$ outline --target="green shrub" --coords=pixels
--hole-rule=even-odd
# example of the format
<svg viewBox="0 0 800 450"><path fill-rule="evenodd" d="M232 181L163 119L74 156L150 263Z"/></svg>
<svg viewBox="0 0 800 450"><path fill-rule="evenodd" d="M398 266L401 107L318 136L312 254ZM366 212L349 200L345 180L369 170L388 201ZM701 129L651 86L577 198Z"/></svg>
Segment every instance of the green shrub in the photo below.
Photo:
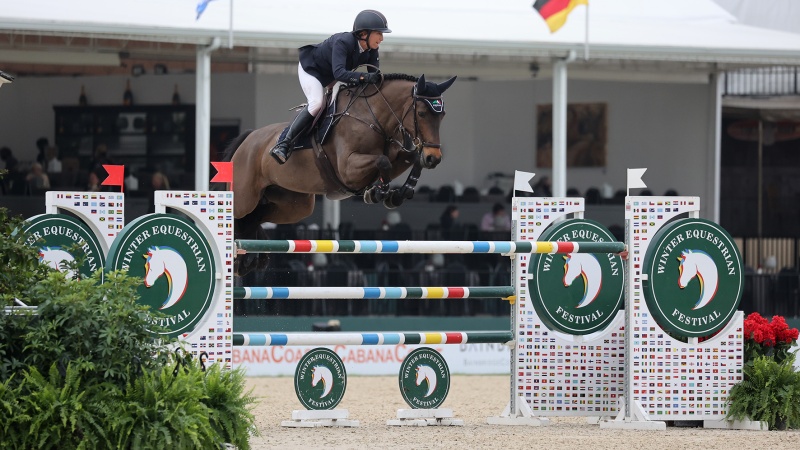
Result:
<svg viewBox="0 0 800 450"><path fill-rule="evenodd" d="M53 271L49 266L39 263L37 249L25 243L25 236L16 231L23 227L24 220L19 216L9 216L7 208L0 208L0 306L13 306L15 298L23 299L27 297L26 293L31 287L35 286L45 278Z"/></svg>
<svg viewBox="0 0 800 450"><path fill-rule="evenodd" d="M31 305L38 305L36 312L0 313L0 449L35 448L81 449L102 448L140 449L220 448L221 443L231 443L242 449L249 449L248 437L255 433L254 418L248 409L255 399L244 388L244 372L213 365L204 373L196 363L188 363L174 375L172 367L179 356L169 354L176 344L158 339L157 313L137 303L136 281L122 273L107 273L102 284L99 271L89 279L72 280L38 262L38 253L11 233L22 225L21 219L8 219L5 209L0 208L0 303L8 306L16 297Z"/></svg>
<svg viewBox="0 0 800 450"><path fill-rule="evenodd" d="M137 295L135 289L137 281L121 273L107 273L105 283L100 284L99 271L92 278L81 280L67 280L61 273L53 271L27 293L39 306L36 315L0 315L0 380L6 379L13 372L28 365L46 374L53 362L70 363L83 372L85 386L108 381L124 387L127 381L129 367L133 361L140 361L145 369L159 367L158 356L168 351L150 332L160 330L153 322L153 314L147 306L136 303Z"/></svg>
<svg viewBox="0 0 800 450"><path fill-rule="evenodd" d="M768 356L760 356L755 358L751 364L745 364L743 372L743 381L733 386L728 399L729 405L728 418L739 419L747 419L766 422L770 429L777 429L781 423L795 429L800 428L800 373L793 371L793 355L780 363Z"/></svg>

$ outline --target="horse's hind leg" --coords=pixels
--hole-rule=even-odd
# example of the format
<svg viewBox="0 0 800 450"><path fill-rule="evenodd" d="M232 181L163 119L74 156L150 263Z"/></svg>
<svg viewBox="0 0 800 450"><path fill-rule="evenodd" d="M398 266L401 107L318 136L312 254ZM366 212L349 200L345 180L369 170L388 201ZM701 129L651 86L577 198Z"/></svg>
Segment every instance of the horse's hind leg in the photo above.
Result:
<svg viewBox="0 0 800 450"><path fill-rule="evenodd" d="M273 185L268 187L264 192L263 199L267 202L260 204L252 214L260 218L261 222L271 222L277 224L295 224L310 216L313 212L315 201L314 195L291 191L281 187Z"/></svg>

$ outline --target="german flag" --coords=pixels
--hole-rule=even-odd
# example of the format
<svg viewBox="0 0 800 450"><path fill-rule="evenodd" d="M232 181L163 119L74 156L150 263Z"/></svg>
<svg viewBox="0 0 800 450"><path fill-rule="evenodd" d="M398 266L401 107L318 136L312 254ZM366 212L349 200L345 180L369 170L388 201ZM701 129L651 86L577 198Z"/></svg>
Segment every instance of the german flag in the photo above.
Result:
<svg viewBox="0 0 800 450"><path fill-rule="evenodd" d="M536 0L532 7L539 13L546 22L552 34L565 24L567 17L574 8L579 5L588 5L588 0Z"/></svg>

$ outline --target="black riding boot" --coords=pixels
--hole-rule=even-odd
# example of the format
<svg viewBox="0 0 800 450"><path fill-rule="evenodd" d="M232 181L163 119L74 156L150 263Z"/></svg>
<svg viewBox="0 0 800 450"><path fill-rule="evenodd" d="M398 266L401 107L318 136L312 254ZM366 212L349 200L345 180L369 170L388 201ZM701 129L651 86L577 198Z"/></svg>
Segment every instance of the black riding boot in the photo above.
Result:
<svg viewBox="0 0 800 450"><path fill-rule="evenodd" d="M296 117L290 126L284 138L280 141L271 149L270 153L279 164L284 164L290 156L293 150L295 140L304 132L308 125L312 123L314 116L310 114L307 105Z"/></svg>

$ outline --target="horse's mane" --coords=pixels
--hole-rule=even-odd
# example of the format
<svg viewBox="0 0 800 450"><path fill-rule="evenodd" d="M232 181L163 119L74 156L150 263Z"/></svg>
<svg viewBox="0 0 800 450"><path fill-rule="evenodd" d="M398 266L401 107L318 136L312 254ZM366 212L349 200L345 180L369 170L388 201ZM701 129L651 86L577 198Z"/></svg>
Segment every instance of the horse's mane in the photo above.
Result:
<svg viewBox="0 0 800 450"><path fill-rule="evenodd" d="M406 74L394 73L382 74L384 80L403 80L415 82L418 81L418 77Z"/></svg>

